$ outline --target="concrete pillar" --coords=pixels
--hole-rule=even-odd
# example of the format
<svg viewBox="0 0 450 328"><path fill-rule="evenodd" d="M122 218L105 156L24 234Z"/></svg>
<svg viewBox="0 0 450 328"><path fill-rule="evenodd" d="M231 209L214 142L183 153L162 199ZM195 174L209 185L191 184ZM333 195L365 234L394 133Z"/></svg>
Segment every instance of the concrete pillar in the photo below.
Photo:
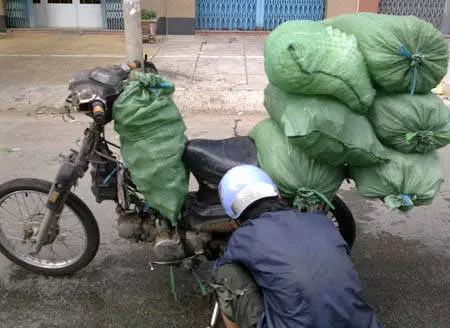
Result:
<svg viewBox="0 0 450 328"><path fill-rule="evenodd" d="M28 27L32 28L36 27L36 23L34 9L33 0L27 0L28 18L29 18L30 26Z"/></svg>
<svg viewBox="0 0 450 328"><path fill-rule="evenodd" d="M124 24L124 29L126 48L126 52L127 60L130 61L138 60L142 62L143 54L142 34L141 19L141 14L140 1L126 0L123 2Z"/></svg>
<svg viewBox="0 0 450 328"><path fill-rule="evenodd" d="M442 22L441 29L441 33L445 35L449 35L450 33L450 0L446 0L444 9Z"/></svg>

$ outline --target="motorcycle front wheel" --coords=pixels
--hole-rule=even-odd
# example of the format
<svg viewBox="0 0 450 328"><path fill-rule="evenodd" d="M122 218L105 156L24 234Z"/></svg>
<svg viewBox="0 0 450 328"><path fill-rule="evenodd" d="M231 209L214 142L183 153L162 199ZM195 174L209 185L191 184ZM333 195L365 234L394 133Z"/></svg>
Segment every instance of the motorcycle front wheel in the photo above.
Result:
<svg viewBox="0 0 450 328"><path fill-rule="evenodd" d="M34 254L35 237L47 210L46 206L47 196L53 183L47 181L35 179L15 179L0 185L0 252L16 264L33 272L46 275L67 275L77 272L89 264L96 255L99 245L99 228L94 216L87 206L73 193L69 194L57 223L50 231L41 250L38 254Z"/></svg>

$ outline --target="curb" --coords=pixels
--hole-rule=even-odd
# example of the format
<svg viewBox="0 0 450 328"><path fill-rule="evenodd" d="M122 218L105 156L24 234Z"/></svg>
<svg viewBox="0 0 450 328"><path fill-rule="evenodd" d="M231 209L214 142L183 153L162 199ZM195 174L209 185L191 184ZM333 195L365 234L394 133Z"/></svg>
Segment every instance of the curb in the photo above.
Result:
<svg viewBox="0 0 450 328"><path fill-rule="evenodd" d="M9 28L5 31L8 33L20 32L35 33L66 33L71 34L69 33L76 34L96 34L103 35L101 34L116 35L122 35L124 34L123 30L101 30L79 29L71 29L49 28Z"/></svg>
<svg viewBox="0 0 450 328"><path fill-rule="evenodd" d="M107 30L99 29L101 30L91 29L72 29L50 28L7 28L6 31L8 33L20 32L37 33L63 33L96 34L104 34L123 35L125 31L121 30ZM265 36L271 33L271 31L251 31L229 30L195 30L195 35L234 35L247 36L245 35L254 36ZM178 36L175 34L169 34L169 36ZM165 34L160 34L157 36L165 36Z"/></svg>
<svg viewBox="0 0 450 328"><path fill-rule="evenodd" d="M265 36L269 35L272 31L251 31L231 30L196 30L194 35L235 35L244 36L248 35L253 36Z"/></svg>

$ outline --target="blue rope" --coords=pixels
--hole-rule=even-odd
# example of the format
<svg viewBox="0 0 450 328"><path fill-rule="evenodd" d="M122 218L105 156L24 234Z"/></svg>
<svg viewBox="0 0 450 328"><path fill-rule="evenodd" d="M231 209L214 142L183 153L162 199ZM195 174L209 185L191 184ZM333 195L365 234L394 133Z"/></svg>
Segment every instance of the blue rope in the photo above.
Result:
<svg viewBox="0 0 450 328"><path fill-rule="evenodd" d="M110 174L104 179L103 184L106 184L118 170L119 168L119 164L118 162L114 170L110 172Z"/></svg>
<svg viewBox="0 0 450 328"><path fill-rule="evenodd" d="M173 83L167 82L159 82L161 83L157 83L156 86L158 88L165 88L174 86L171 84ZM159 90L154 88L149 88L147 89L155 94L158 94L159 92Z"/></svg>
<svg viewBox="0 0 450 328"><path fill-rule="evenodd" d="M402 44L398 50L398 53L403 56L411 60L411 64L413 67L413 79L410 94L414 95L417 83L417 78L418 72L417 68L418 62L406 47L406 46Z"/></svg>
<svg viewBox="0 0 450 328"><path fill-rule="evenodd" d="M411 199L411 195L401 194L403 195L401 195L406 206L409 207L413 206L414 204Z"/></svg>
<svg viewBox="0 0 450 328"><path fill-rule="evenodd" d="M402 44L398 51L399 54L405 57L412 59L412 56L408 49L407 49L405 45Z"/></svg>
<svg viewBox="0 0 450 328"><path fill-rule="evenodd" d="M161 88L170 87L172 87L172 83L168 82L161 82L160 84L159 82L157 86Z"/></svg>
<svg viewBox="0 0 450 328"><path fill-rule="evenodd" d="M416 87L417 81L417 65L414 65L413 72L413 79L412 86L410 94L413 95L414 95Z"/></svg>

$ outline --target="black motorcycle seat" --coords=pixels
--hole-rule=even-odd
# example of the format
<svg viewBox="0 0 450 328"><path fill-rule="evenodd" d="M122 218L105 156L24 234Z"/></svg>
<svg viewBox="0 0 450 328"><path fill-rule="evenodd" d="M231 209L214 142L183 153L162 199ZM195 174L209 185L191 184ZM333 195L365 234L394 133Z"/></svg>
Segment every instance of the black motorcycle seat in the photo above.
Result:
<svg viewBox="0 0 450 328"><path fill-rule="evenodd" d="M253 165L257 166L258 162L257 155L257 149L253 140L248 137L234 137L221 140L215 140L197 139L188 141L183 157L183 161L186 167L196 178L200 182L208 182L217 186L221 179L226 172L233 167L245 164Z"/></svg>

